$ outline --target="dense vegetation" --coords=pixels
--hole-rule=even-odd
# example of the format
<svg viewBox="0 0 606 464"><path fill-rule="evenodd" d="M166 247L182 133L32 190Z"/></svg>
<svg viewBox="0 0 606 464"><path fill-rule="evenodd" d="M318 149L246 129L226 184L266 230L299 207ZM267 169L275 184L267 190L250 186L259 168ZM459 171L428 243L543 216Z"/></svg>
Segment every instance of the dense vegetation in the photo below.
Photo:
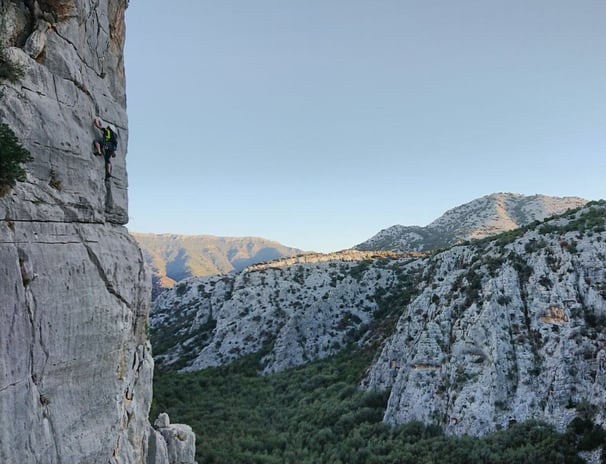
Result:
<svg viewBox="0 0 606 464"><path fill-rule="evenodd" d="M7 125L3 123L0 126L0 196L6 194L16 181L21 181L25 180L25 172L21 165L32 160L29 151L22 147L12 129Z"/></svg>
<svg viewBox="0 0 606 464"><path fill-rule="evenodd" d="M550 426L535 421L519 424L481 439L445 436L438 427L412 423L392 428L381 421L387 400L387 394L359 390L358 385L372 357L371 351L353 351L284 372L264 377L257 375L260 355L245 358L226 366L185 374L170 372L157 372L154 384L155 392L152 417L163 411L169 412L172 422L190 423L197 435L197 460L206 463L332 463L447 463L451 464L496 463L582 463L576 452L593 448L606 440L604 430L581 416L573 422L567 433L559 434Z"/></svg>

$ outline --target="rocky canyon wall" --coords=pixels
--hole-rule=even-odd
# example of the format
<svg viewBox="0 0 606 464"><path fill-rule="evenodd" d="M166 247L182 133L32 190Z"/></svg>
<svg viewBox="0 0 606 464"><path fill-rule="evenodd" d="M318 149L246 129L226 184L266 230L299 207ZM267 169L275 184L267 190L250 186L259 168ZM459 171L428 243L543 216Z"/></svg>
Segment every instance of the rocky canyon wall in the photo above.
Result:
<svg viewBox="0 0 606 464"><path fill-rule="evenodd" d="M171 446L147 421L152 392L153 362L146 333L151 284L140 250L123 225L128 221L126 155L128 135L123 54L127 0L61 0L15 1L0 0L0 38L7 61L23 70L21 79L0 81L0 122L9 126L34 159L25 166L28 177L0 198L0 418L0 463L169 463ZM105 179L103 158L93 156L93 141L101 134L92 126L95 116L116 128L119 138L117 155L113 160L113 178ZM193 436L189 430L187 450L180 450L179 462L193 462ZM179 436L184 438L188 429L181 428ZM162 429L172 427L165 420Z"/></svg>

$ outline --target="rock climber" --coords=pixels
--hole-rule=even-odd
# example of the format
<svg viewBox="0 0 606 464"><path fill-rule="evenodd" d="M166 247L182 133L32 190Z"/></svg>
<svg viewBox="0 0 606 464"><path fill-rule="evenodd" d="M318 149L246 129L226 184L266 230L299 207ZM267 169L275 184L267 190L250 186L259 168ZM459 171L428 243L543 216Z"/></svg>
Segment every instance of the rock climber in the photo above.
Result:
<svg viewBox="0 0 606 464"><path fill-rule="evenodd" d="M106 179L111 178L112 167L111 162L111 158L116 156L117 144L117 134L115 129L110 123L104 128L99 118L94 118L94 126L102 131L102 137L94 142L95 148L94 154L98 156L103 155L105 160L105 167Z"/></svg>

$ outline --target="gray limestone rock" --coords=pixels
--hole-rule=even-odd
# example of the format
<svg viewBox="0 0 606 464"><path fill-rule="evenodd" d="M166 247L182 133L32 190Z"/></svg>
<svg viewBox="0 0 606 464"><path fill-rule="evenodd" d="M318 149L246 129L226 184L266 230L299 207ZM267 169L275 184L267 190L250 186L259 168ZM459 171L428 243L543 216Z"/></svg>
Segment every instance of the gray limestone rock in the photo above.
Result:
<svg viewBox="0 0 606 464"><path fill-rule="evenodd" d="M359 341L364 335L378 307L373 297L378 288L388 287L394 278L394 270L378 264L384 258L360 252L345 252L332 255L303 256L283 259L274 263L252 266L240 273L187 279L161 294L153 304L150 320L158 341L168 349L155 353L157 362L166 367L178 361L185 372L223 364L271 346L261 361L263 374L277 372L337 353L348 344ZM404 263L411 259L401 258Z"/></svg>
<svg viewBox="0 0 606 464"><path fill-rule="evenodd" d="M0 36L10 60L22 66L25 74L19 82L0 81L0 120L12 128L23 145L32 153L33 161L25 166L28 177L0 199L0 412L0 463L144 463L163 464L169 463L165 440L150 427L148 416L152 391L153 364L146 329L150 297L150 280L140 249L123 226L128 219L125 157L128 138L123 60L125 0L66 0L38 3L1 0ZM103 160L92 156L92 143L97 135L91 122L97 115L117 126L121 138L112 181L104 182ZM50 29L42 23L50 19L54 22Z"/></svg>
<svg viewBox="0 0 606 464"><path fill-rule="evenodd" d="M505 427L511 422L539 418L553 424L562 432L577 413L576 406L586 401L595 406L594 422L603 425L606 421L606 391L604 384L606 326L606 275L605 270L606 244L604 228L605 206L584 208L568 219L559 219L519 234L520 238L455 247L426 261L426 277L419 294L405 309L398 323L395 334L388 339L364 382L365 388L391 391L384 420L395 425L416 420L442 425L448 433L480 435ZM590 229L584 224L595 223Z"/></svg>
<svg viewBox="0 0 606 464"><path fill-rule="evenodd" d="M51 27L50 23L43 19L39 19L37 23L36 28L31 34L28 38L23 48L23 49L28 55L34 59L36 59L40 56L43 51L46 44L46 35L48 31Z"/></svg>
<svg viewBox="0 0 606 464"><path fill-rule="evenodd" d="M156 420L154 425L158 430L163 438L166 445L168 460L169 464L195 464L195 435L189 426L181 424L170 424L170 420L168 414L162 412Z"/></svg>
<svg viewBox="0 0 606 464"><path fill-rule="evenodd" d="M147 414L150 404L153 363L145 333L145 326L149 288L148 277L139 249L123 227L111 225L18 221L9 226L4 220L0 224L0 262L2 305L0 331L0 409L8 423L0 427L0 462L102 462L112 456L116 462L137 462L143 453L138 444L147 431Z"/></svg>
<svg viewBox="0 0 606 464"><path fill-rule="evenodd" d="M165 428L169 427L170 423L169 417L167 413L161 413L155 421L154 423L154 427L158 429Z"/></svg>
<svg viewBox="0 0 606 464"><path fill-rule="evenodd" d="M174 424L166 428L160 430L161 433L167 445L168 459L170 464L195 464L195 435L190 426L182 424Z"/></svg>
<svg viewBox="0 0 606 464"><path fill-rule="evenodd" d="M169 459L167 447L165 440L160 432L150 427L149 433L149 437L147 447L147 459L145 464L165 464L170 462Z"/></svg>

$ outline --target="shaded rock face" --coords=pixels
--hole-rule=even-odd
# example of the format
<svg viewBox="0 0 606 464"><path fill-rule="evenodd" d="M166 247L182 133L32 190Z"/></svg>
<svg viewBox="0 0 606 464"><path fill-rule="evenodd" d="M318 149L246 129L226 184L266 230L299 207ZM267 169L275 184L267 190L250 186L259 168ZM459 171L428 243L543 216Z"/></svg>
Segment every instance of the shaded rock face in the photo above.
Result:
<svg viewBox="0 0 606 464"><path fill-rule="evenodd" d="M7 422L0 429L0 457L3 462L107 462L111 457L116 462L139 462L144 451L131 435L142 439L148 431L147 416L151 393L152 360L145 334L148 288L140 252L121 227L63 223L15 222L12 230L1 222L0 268L4 278L0 281L0 292L3 296L0 329L0 367L0 407ZM32 274L22 273L23 268L32 270Z"/></svg>
<svg viewBox="0 0 606 464"><path fill-rule="evenodd" d="M0 412L0 463L169 463L160 452L158 459L148 454L149 438L156 435L147 418L151 399L153 364L146 329L150 290L149 278L140 249L122 225L128 221L125 158L128 139L123 57L125 0L46 0L22 2L1 0L0 36L10 60L25 70L19 82L0 81L0 120L11 127L35 159L26 166L27 178L0 199ZM113 170L115 178L105 181L103 159L93 156L92 141L99 136L92 124L95 115L118 128L119 147Z"/></svg>

